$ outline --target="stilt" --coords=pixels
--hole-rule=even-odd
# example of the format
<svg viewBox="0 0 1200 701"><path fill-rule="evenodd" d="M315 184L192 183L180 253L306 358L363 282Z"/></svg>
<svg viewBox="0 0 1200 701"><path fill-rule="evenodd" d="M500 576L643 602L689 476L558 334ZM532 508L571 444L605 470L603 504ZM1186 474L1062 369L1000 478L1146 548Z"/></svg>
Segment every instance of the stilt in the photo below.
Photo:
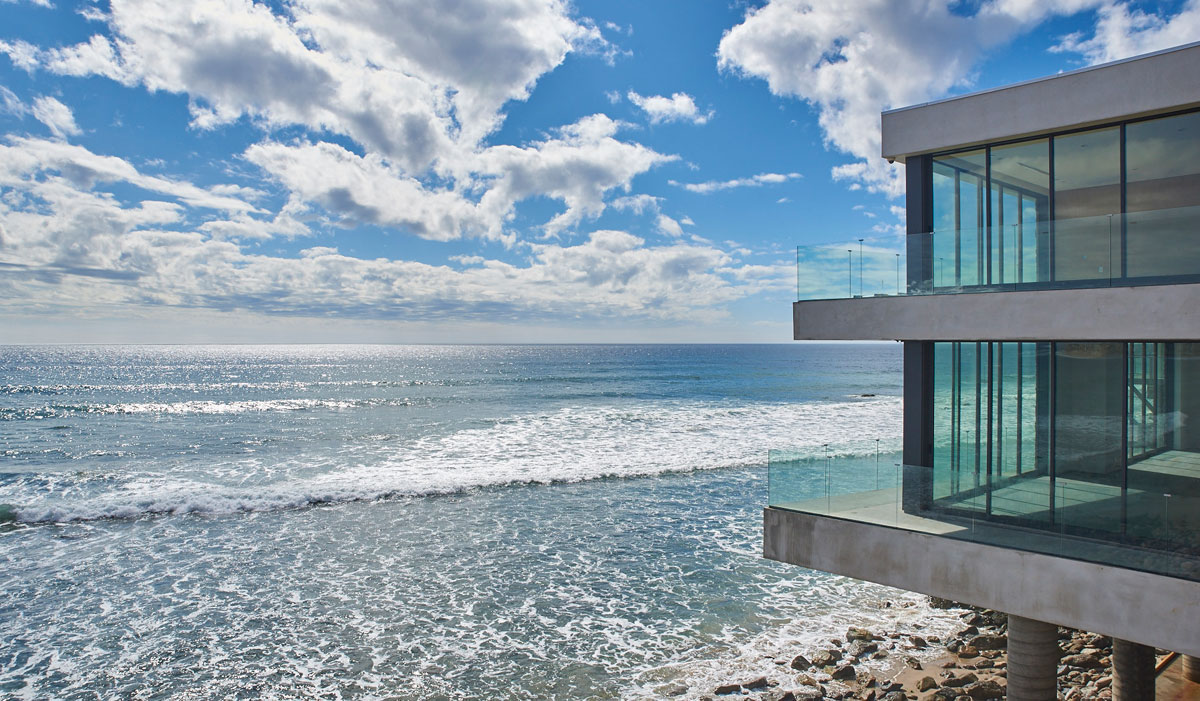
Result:
<svg viewBox="0 0 1200 701"><path fill-rule="evenodd" d="M1057 698L1057 670L1060 653L1058 645L1058 630L1056 625L1036 620L1010 615L1008 617L1008 685L1007 698L1011 701L1052 701Z"/></svg>
<svg viewBox="0 0 1200 701"><path fill-rule="evenodd" d="M1114 638L1112 659L1113 665L1113 701L1144 701L1155 698L1155 656L1153 647Z"/></svg>
<svg viewBox="0 0 1200 701"><path fill-rule="evenodd" d="M1200 683L1200 658L1188 655L1183 655L1182 670L1184 678L1188 681L1196 683Z"/></svg>

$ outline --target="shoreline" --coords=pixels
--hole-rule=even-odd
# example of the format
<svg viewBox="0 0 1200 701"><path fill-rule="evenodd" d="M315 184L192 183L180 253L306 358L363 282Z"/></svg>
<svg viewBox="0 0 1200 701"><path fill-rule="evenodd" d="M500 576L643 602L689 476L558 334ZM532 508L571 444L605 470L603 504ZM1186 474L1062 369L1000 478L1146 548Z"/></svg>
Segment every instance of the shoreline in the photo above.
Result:
<svg viewBox="0 0 1200 701"><path fill-rule="evenodd" d="M931 598L930 607L957 612L962 626L948 638L901 631L875 631L851 625L842 636L828 640L829 645L818 650L796 651L788 655L764 661L760 676L730 676L728 681L703 690L667 686L657 689L663 696L701 701L748 698L758 701L818 701L826 699L859 699L863 701L973 701L1005 698L1007 690L1007 614ZM1059 628L1059 698L1068 701L1112 698L1111 637L1081 631ZM892 661L880 671L877 661Z"/></svg>

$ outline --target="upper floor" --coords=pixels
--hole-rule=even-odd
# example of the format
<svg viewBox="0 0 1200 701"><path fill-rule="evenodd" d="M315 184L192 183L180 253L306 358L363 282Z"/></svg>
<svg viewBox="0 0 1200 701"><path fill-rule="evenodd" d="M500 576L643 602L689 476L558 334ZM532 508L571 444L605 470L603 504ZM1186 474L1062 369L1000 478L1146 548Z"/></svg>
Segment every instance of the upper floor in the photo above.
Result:
<svg viewBox="0 0 1200 701"><path fill-rule="evenodd" d="M1200 45L1196 44L994 90L883 113L883 156L906 165L907 235L797 249L797 299L841 299L835 303L798 302L794 311L796 338L990 339L1194 337L1199 316L1154 319L1154 328L1132 328L1129 336L1112 330L1121 323L1148 321L1127 318L1149 300L1187 310L1200 307L1200 103ZM1021 323L1033 303L1055 310L1042 330ZM1054 320L1069 314L1084 324L1071 337L1054 332ZM1132 297L1124 287L1171 287ZM1012 321L1002 337L993 328L996 318ZM914 296L951 296L917 301Z"/></svg>

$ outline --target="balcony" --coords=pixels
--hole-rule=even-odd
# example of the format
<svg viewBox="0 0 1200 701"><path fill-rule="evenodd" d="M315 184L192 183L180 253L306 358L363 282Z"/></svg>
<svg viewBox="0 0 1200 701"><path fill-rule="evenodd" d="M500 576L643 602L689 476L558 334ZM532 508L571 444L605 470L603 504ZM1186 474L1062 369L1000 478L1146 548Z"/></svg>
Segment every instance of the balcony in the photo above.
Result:
<svg viewBox="0 0 1200 701"><path fill-rule="evenodd" d="M1200 247L1195 242L1200 233L1200 207L1180 207L1140 212L1012 224L1008 226L936 231L919 234L856 238L835 243L796 248L796 301L898 296L1192 283L1200 282Z"/></svg>
<svg viewBox="0 0 1200 701"><path fill-rule="evenodd" d="M1194 243L1200 232L1200 206L1022 224L999 228L965 229L860 239L796 249L797 301L793 309L795 340L1083 340L1130 339L1193 340L1200 325L1200 247Z"/></svg>
<svg viewBox="0 0 1200 701"><path fill-rule="evenodd" d="M1200 473L1200 454L1170 451L1145 459L1130 467L1133 486L1123 490L1084 479L1054 478L1045 471L1003 475L965 474L950 470L898 464L893 460L841 458L813 459L782 451L769 451L768 507L908 531L1200 581L1200 492L1192 475Z"/></svg>
<svg viewBox="0 0 1200 701"><path fill-rule="evenodd" d="M1141 531L1096 538L1095 523L1121 504L1112 495L1035 472L1014 480L975 483L961 476L957 485L950 476L931 469L868 459L814 459L780 450L770 452L768 506L763 513L765 558L1003 611L1020 616L1119 637L1148 645L1200 656L1200 643L1193 626L1200 609L1194 590L1200 578L1200 560L1196 556L1196 498L1150 488L1126 493L1127 516ZM1022 525L1004 520L1014 513Z"/></svg>

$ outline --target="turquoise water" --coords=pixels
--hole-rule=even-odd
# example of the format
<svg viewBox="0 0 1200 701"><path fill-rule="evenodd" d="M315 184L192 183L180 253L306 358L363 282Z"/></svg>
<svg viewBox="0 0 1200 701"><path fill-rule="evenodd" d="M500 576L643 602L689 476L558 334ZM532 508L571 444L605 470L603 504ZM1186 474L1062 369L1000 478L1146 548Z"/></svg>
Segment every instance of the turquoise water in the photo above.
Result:
<svg viewBox="0 0 1200 701"><path fill-rule="evenodd" d="M773 346L460 346L0 347L0 499L14 519L0 533L0 692L16 697L276 698L650 698L668 684L683 684L698 694L731 670L760 668L764 656L816 643L860 619L885 627L939 625L915 596L761 560L758 512L766 501L766 450L781 447L866 457L899 450L899 345L793 345Z"/></svg>

